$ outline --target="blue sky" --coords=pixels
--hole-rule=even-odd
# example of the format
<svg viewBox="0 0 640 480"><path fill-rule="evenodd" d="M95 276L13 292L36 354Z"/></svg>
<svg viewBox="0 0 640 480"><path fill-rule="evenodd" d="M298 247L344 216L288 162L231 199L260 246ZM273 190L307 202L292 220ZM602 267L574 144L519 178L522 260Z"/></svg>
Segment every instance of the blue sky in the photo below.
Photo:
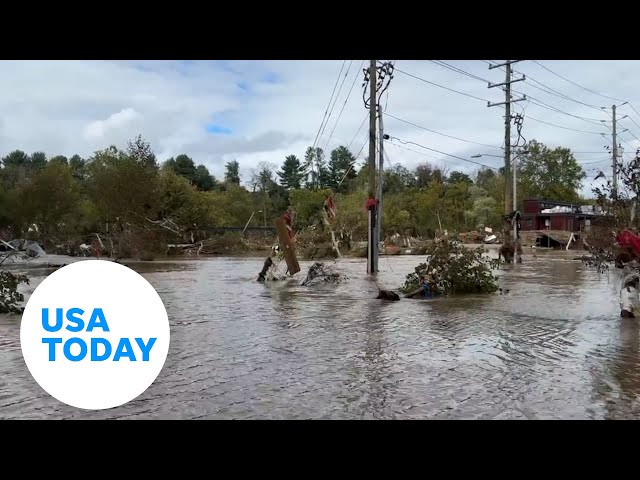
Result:
<svg viewBox="0 0 640 480"><path fill-rule="evenodd" d="M318 135L317 145L328 151L344 144L362 159L366 153L366 112L362 98L362 60L306 61L226 61L2 61L0 83L0 155L17 148L30 152L40 150L54 154L90 156L93 151L114 144L124 146L126 141L139 133L149 140L161 159L184 153L205 164L215 176L222 176L225 162L238 159L245 180L261 161L279 165L289 153L301 156ZM499 168L504 136L503 107L487 108L487 101L504 102L504 93L498 88L487 88L487 81L498 83L504 80L504 71L489 68L489 61L460 61L396 60L397 71L382 101L385 108L385 132L400 140L388 142L389 161L412 168L425 161L470 173L479 167L473 161ZM553 146L571 147L591 179L600 169L609 174L610 156L605 147L611 144L611 104L619 105L619 140L627 160L640 144L640 94L635 84L640 72L639 61L524 61L515 65L516 77L525 74L527 80L514 84L515 96L527 95L528 100L514 104L514 113L523 114L522 136Z"/></svg>

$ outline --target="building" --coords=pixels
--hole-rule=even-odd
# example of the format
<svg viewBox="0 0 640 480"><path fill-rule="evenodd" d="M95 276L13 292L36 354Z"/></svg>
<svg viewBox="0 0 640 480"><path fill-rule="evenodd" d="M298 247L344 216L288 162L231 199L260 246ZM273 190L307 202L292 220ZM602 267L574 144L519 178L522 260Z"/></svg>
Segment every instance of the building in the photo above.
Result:
<svg viewBox="0 0 640 480"><path fill-rule="evenodd" d="M548 230L572 232L575 233L588 230L594 220L596 220L604 216L601 207L592 205L584 205L555 201L536 199L525 199L523 203L523 212L521 212L521 230L525 231L538 230Z"/></svg>
<svg viewBox="0 0 640 480"><path fill-rule="evenodd" d="M569 247L580 240L582 232L588 232L593 224L597 224L598 220L605 216L600 206L584 205L548 200L530 198L524 200L521 215L521 232L527 237L528 243L548 247ZM526 235L527 231L531 235Z"/></svg>

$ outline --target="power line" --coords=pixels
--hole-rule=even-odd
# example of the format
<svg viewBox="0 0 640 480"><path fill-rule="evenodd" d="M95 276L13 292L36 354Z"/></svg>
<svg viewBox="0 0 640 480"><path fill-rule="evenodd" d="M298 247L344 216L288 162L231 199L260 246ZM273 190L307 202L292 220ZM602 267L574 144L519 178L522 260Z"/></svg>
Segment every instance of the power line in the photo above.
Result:
<svg viewBox="0 0 640 480"><path fill-rule="evenodd" d="M435 83L420 77L399 69L395 67L395 71L396 71L428 84L450 91L458 94L484 102L488 102L488 100L463 92Z"/></svg>
<svg viewBox="0 0 640 480"><path fill-rule="evenodd" d="M334 109L347 77L353 61L350 61L349 66L348 66L339 88L338 92L335 97L325 124L321 131L320 136L322 136L332 114Z"/></svg>
<svg viewBox="0 0 640 480"><path fill-rule="evenodd" d="M399 121L413 126L417 128L449 138L469 143L487 147L495 149L501 149L503 148L493 145L485 144L477 142L454 136L442 133L417 124L413 123L409 121L395 116L388 113L384 115Z"/></svg>
<svg viewBox="0 0 640 480"><path fill-rule="evenodd" d="M602 122L598 119L587 118L577 115L572 114L547 104L536 98L529 95L527 96L532 102L535 105L548 110L566 115L598 126L602 126ZM514 92L519 94L524 95L524 93L514 90Z"/></svg>
<svg viewBox="0 0 640 480"><path fill-rule="evenodd" d="M325 146L325 150L327 149L330 141L340 120L341 117L352 92L356 82L359 77L361 69L365 61L363 60L360 66L357 71L351 86L345 99L336 121L330 134ZM346 74L345 77L346 79Z"/></svg>
<svg viewBox="0 0 640 480"><path fill-rule="evenodd" d="M604 133L602 132L598 132L590 131L575 129L568 127L566 127L541 120L535 118L529 115L526 119L532 120L536 122L544 124L558 128L577 132L591 134L600 135Z"/></svg>
<svg viewBox="0 0 640 480"><path fill-rule="evenodd" d="M360 132L366 121L369 117L369 114L367 113L364 118L361 124L356 133L349 144L347 148L348 149L349 149L357 137Z"/></svg>
<svg viewBox="0 0 640 480"><path fill-rule="evenodd" d="M473 79L488 83L490 83L490 81L486 79L466 71L462 69L449 64L443 61L432 60L428 60L428 61L440 66L442 66L457 73L459 73Z"/></svg>
<svg viewBox="0 0 640 480"><path fill-rule="evenodd" d="M423 152L417 151L402 145L391 143L387 144L393 146L397 148L401 148L408 151L424 156L438 160L442 159L441 158L434 155Z"/></svg>
<svg viewBox="0 0 640 480"><path fill-rule="evenodd" d="M535 63L544 69L548 71L554 75L584 90L600 96L606 98L616 101L623 102L623 100L608 96L595 91L585 87L553 71L536 60L531 60Z"/></svg>
<svg viewBox="0 0 640 480"><path fill-rule="evenodd" d="M325 120L334 95L343 70L347 60L344 60L337 78L333 88L332 93L326 108L323 118L312 147L315 150L319 136L324 124L325 124Z"/></svg>
<svg viewBox="0 0 640 480"><path fill-rule="evenodd" d="M468 159L452 154L447 153L442 151L425 146L415 142L403 140L397 137L389 135L390 139L398 141L404 144L412 144L424 149L428 150L433 151L442 155L448 156L466 162L474 164L495 170L499 172L499 169L485 164Z"/></svg>
<svg viewBox="0 0 640 480"><path fill-rule="evenodd" d="M530 86L551 95L554 95L560 98L562 98L599 111L601 111L601 107L578 100L570 96L556 90L542 82L529 75L515 69L513 71L522 75L526 75L526 80L529 80L541 86L539 87L530 83L526 84ZM490 65L496 65L493 63L485 60L481 60Z"/></svg>

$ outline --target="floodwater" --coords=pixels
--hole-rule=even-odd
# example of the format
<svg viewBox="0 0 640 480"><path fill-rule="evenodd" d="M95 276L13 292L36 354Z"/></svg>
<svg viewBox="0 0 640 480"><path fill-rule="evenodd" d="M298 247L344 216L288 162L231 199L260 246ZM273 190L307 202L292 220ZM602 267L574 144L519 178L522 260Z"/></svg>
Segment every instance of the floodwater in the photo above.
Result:
<svg viewBox="0 0 640 480"><path fill-rule="evenodd" d="M376 285L366 277L366 260L342 260L336 265L350 280L340 285L299 286L310 263L303 261L299 279L267 284L254 282L264 259L213 258L133 265L158 291L166 306L171 324L171 345L165 366L155 383L137 399L116 409L94 412L67 407L46 394L31 378L20 353L18 316L0 316L0 419L90 419L95 418L150 419L640 419L639 322L618 317L619 269L601 275L571 258L579 252L526 251L523 264L507 266L500 274L500 283L508 294L429 300L403 300L389 304L376 299ZM387 289L397 288L422 257L381 257L378 284ZM28 294L47 272L34 271Z"/></svg>

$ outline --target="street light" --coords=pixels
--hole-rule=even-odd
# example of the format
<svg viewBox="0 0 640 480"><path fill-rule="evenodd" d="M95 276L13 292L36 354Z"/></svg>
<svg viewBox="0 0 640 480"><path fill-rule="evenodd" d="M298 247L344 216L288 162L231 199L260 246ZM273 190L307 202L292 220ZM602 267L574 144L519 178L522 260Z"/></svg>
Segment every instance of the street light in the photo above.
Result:
<svg viewBox="0 0 640 480"><path fill-rule="evenodd" d="M500 155L486 154L475 154L477 155L472 155L471 158L480 158L484 156L488 156L500 158L502 158L504 157Z"/></svg>

